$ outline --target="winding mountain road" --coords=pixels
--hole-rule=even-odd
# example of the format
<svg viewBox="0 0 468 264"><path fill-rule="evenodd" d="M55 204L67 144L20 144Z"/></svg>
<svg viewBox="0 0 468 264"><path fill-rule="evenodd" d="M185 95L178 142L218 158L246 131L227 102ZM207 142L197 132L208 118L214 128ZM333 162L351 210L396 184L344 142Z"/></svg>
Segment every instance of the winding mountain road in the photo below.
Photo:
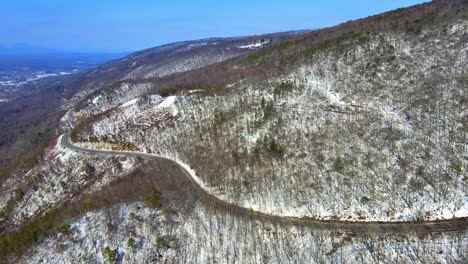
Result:
<svg viewBox="0 0 468 264"><path fill-rule="evenodd" d="M468 217L441 220L402 222L373 222L353 221L319 220L311 218L305 218L275 215L259 212L253 212L249 209L223 200L211 193L200 185L199 180L188 170L186 165L170 158L148 153L106 150L87 149L71 144L69 136L66 132L61 138L60 143L62 147L82 155L101 156L114 156L139 157L145 159L158 159L161 161L177 164L181 171L197 191L211 202L224 208L240 216L249 217L254 220L266 221L285 225L306 226L319 230L336 230L342 232L357 234L404 234L413 233L418 235L423 234L445 232L462 232L468 230Z"/></svg>

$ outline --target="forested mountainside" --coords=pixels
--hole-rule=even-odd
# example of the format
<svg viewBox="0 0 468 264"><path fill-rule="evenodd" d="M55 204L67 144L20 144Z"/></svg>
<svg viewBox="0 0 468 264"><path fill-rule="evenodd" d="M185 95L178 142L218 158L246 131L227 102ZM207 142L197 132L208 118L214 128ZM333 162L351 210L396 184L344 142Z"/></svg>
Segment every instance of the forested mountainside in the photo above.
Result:
<svg viewBox="0 0 468 264"><path fill-rule="evenodd" d="M78 87L72 90L71 94L75 94L77 89L80 93L74 96L79 96L122 81L129 80L139 80L169 76L175 73L180 73L202 68L206 66L214 64L236 57L250 53L264 47L273 45L301 35L308 31L294 31L281 33L231 38L217 38L180 42L164 45L134 53L128 56L118 60L112 61L88 73L79 80Z"/></svg>
<svg viewBox="0 0 468 264"><path fill-rule="evenodd" d="M0 180L8 176L8 172L25 164L34 164L42 154L42 150L57 133L58 121L65 114L67 110L73 107L89 94L104 88L114 88L126 80L130 80L158 76L169 76L175 73L188 71L219 62L231 58L252 52L260 48L274 44L294 37L304 33L302 31L223 39L213 39L189 41L170 44L138 52L123 58L109 62L91 71L71 76L66 76L59 79L48 78L35 83L33 87L24 87L33 92L13 101L0 103L0 163L4 169L0 169Z"/></svg>
<svg viewBox="0 0 468 264"><path fill-rule="evenodd" d="M405 14L417 22L403 22L408 27L377 30L380 26L362 20L341 25L345 32L307 47L304 43L319 35L331 35L321 31L262 50L229 64L233 69L247 63L261 67L265 60L284 62L290 69L287 73L255 83L247 78L224 86L194 87L177 94L176 112L157 110L158 98L147 96L129 101L142 93L152 92L152 82L123 84L112 90L107 89L83 102L88 103L66 115L65 124L82 116L93 116L77 126L73 134L76 141L107 142L113 144L130 144L140 151L162 152L180 158L195 169L206 184L231 201L263 211L301 216L348 219L401 220L429 219L453 217L466 211L464 166L466 119L463 106L466 102L463 88L466 83L466 23L463 12L451 5L440 9L427 5L382 15L394 18ZM174 90L155 88L161 93L178 93ZM381 22L383 16L368 19ZM423 21L437 21L437 27ZM203 93L209 93L221 96L207 96Z"/></svg>
<svg viewBox="0 0 468 264"><path fill-rule="evenodd" d="M0 242L0 254L8 262L104 262L233 263L305 263L366 262L462 263L468 260L467 214L467 111L467 1L446 0L427 3L309 32L289 33L251 38L177 43L135 54L103 66L83 77L82 85L59 106L63 114L57 132L61 135L50 143L32 167L17 172L2 185L0 195L2 235ZM444 223L445 229L437 230L436 223ZM395 228L382 231L387 223Z"/></svg>

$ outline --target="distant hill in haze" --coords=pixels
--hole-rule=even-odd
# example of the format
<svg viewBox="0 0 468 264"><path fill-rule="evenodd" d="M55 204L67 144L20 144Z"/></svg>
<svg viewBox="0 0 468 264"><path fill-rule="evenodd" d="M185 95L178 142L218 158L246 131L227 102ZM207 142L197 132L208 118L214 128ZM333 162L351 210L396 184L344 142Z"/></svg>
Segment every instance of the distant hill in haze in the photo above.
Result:
<svg viewBox="0 0 468 264"><path fill-rule="evenodd" d="M133 51L117 51L113 52L105 51L87 51L69 50L65 50L53 48L45 47L34 45L28 43L24 43L4 44L0 43L0 55L28 55L32 54L36 55L55 54L102 54L125 55L129 54Z"/></svg>
<svg viewBox="0 0 468 264"><path fill-rule="evenodd" d="M67 51L31 45L24 43L19 44L3 45L0 44L0 71L37 70L45 71L64 70L69 70L94 67L107 61L120 58L127 55L130 52L87 52Z"/></svg>
<svg viewBox="0 0 468 264"><path fill-rule="evenodd" d="M0 44L0 55L17 55L36 54L57 53L58 51L54 49L36 46L25 43L17 43L13 44Z"/></svg>

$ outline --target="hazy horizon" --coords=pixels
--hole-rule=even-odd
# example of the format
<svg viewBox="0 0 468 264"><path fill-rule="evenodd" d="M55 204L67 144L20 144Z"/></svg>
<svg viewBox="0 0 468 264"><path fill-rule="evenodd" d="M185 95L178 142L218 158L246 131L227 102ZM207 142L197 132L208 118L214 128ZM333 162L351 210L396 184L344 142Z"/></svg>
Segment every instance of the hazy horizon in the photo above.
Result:
<svg viewBox="0 0 468 264"><path fill-rule="evenodd" d="M361 18L402 7L409 6L424 2L417 0L398 0L385 2L369 0L346 1L342 0L333 0L325 2L312 2L304 0L295 0L286 2L252 1L221 2L212 0L204 0L196 2L186 1L157 2L146 0L135 2L103 0L98 2L89 0L67 2L56 0L47 0L47 5L38 0L21 0L4 3L1 10L0 33L2 37L1 45L9 45L19 43L27 43L28 45L72 52L123 52L136 51L173 42L214 37L222 37L241 36L295 30L313 29L331 26L353 19Z"/></svg>

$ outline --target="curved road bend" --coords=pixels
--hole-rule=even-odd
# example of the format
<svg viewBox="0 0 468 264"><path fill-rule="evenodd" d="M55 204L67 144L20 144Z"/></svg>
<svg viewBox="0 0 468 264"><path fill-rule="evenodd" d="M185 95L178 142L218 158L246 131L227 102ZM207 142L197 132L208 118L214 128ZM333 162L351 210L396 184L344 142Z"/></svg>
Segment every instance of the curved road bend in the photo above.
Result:
<svg viewBox="0 0 468 264"><path fill-rule="evenodd" d="M300 226L307 226L319 230L334 230L358 234L364 234L368 233L377 234L396 234L411 233L422 234L442 232L456 232L468 230L468 217L457 218L442 220L399 222L373 222L353 221L319 220L309 218L291 217L287 216L275 215L259 212L251 213L250 209L225 201L210 193L196 182L191 174L177 162L171 159L153 154L137 152L131 152L107 150L86 149L73 145L70 141L68 133L65 133L62 137L61 142L61 146L79 154L92 155L139 157L145 159L157 159L177 164L180 170L192 184L199 193L215 204L227 209L231 212L257 220L267 221L280 224Z"/></svg>

